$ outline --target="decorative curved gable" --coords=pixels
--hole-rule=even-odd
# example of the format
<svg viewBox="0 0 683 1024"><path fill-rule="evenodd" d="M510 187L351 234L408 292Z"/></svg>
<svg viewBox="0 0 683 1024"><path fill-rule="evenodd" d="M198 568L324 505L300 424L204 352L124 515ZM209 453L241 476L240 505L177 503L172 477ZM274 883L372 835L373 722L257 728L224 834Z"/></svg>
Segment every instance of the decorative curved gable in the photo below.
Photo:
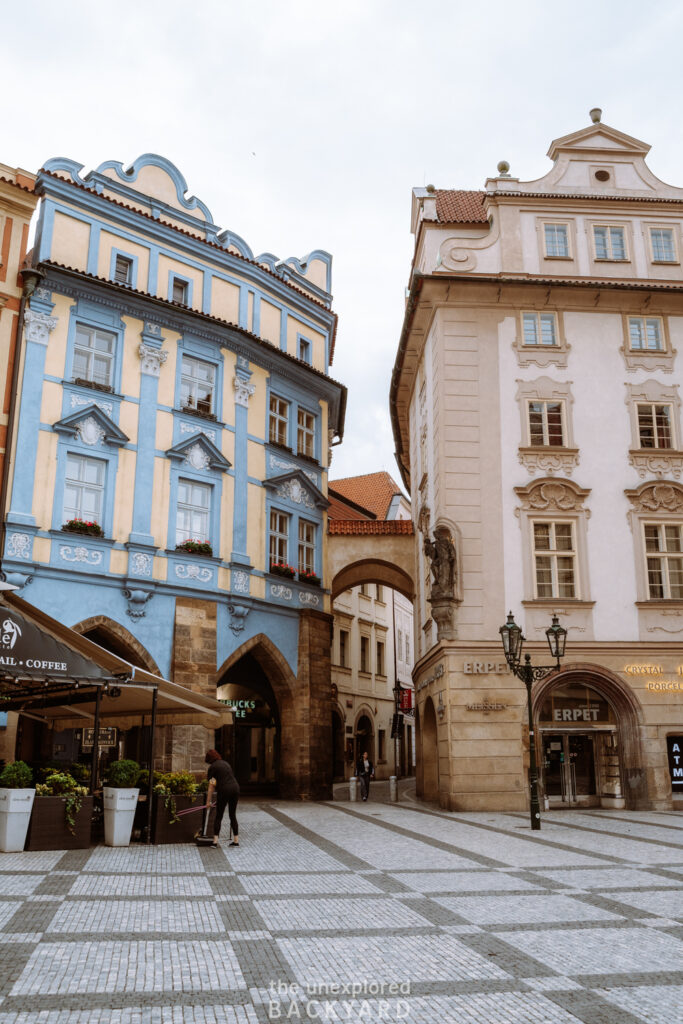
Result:
<svg viewBox="0 0 683 1024"><path fill-rule="evenodd" d="M101 408L94 403L69 415L54 423L53 428L56 432L77 438L81 443L94 447L101 444L105 444L115 447L120 447L129 441L128 437Z"/></svg>
<svg viewBox="0 0 683 1024"><path fill-rule="evenodd" d="M315 508L326 509L329 505L329 501L301 470L297 470L273 477L264 481L264 487L274 492L277 497L311 509Z"/></svg>
<svg viewBox="0 0 683 1024"><path fill-rule="evenodd" d="M225 471L231 467L231 463L225 458L219 450L204 433L200 432L190 436L166 451L166 455L171 459L181 463L185 463L191 468L198 471L210 469L214 470Z"/></svg>
<svg viewBox="0 0 683 1024"><path fill-rule="evenodd" d="M648 482L633 490L624 490L626 495L636 512L649 513L660 513L665 512L679 514L683 513L683 486L674 483L664 482Z"/></svg>
<svg viewBox="0 0 683 1024"><path fill-rule="evenodd" d="M525 487L518 487L514 489L521 501L521 508L526 511L559 513L574 512L583 509L584 502L591 492L587 489L581 488L572 481L553 478L546 478L533 482Z"/></svg>

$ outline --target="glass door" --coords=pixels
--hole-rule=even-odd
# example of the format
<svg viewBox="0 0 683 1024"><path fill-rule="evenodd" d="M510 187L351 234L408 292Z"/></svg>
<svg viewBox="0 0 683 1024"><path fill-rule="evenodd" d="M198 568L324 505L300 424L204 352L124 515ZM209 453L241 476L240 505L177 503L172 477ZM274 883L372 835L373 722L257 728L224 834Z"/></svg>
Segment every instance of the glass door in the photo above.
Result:
<svg viewBox="0 0 683 1024"><path fill-rule="evenodd" d="M551 807L588 806L598 803L595 768L594 745L593 736L581 733L543 734L543 771L544 791Z"/></svg>

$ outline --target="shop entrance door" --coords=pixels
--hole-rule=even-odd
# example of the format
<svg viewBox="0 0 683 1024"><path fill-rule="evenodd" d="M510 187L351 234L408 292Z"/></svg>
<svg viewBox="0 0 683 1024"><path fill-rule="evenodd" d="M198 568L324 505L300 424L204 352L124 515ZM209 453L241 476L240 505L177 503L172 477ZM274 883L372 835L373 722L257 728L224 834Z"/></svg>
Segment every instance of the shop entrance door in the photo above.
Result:
<svg viewBox="0 0 683 1024"><path fill-rule="evenodd" d="M543 735L543 760L545 793L552 807L591 806L599 804L599 798L597 794L594 745L594 736L586 733L565 732Z"/></svg>

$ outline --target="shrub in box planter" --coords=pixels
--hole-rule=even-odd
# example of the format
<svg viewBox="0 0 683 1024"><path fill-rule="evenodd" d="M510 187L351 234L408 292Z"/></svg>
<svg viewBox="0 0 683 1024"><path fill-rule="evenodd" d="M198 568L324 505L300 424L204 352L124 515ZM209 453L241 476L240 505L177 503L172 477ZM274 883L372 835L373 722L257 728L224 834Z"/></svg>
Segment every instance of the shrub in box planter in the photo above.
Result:
<svg viewBox="0 0 683 1024"><path fill-rule="evenodd" d="M296 571L293 567L285 563L271 563L270 568L270 573L276 575L289 579L295 579Z"/></svg>
<svg viewBox="0 0 683 1024"><path fill-rule="evenodd" d="M212 547L208 542L202 542L189 539L177 545L176 546L175 550L186 553L199 555L212 556L213 552Z"/></svg>
<svg viewBox="0 0 683 1024"><path fill-rule="evenodd" d="M33 773L23 760L6 765L0 772L0 852L18 852L23 851L36 790L30 788Z"/></svg>
<svg viewBox="0 0 683 1024"><path fill-rule="evenodd" d="M86 521L79 519L71 519L62 525L62 531L84 535L100 537L104 536L104 532L98 523L93 521Z"/></svg>
<svg viewBox="0 0 683 1024"><path fill-rule="evenodd" d="M124 759L109 764L103 792L105 845L110 846L129 846L138 801L139 791L136 784L140 775L140 766L134 760Z"/></svg>
<svg viewBox="0 0 683 1024"><path fill-rule="evenodd" d="M158 844L185 842L192 842L196 831L202 827L203 815L201 811L179 816L177 812L194 807L204 807L206 799L205 794L199 792L197 783L191 772L182 771L160 775L154 787L153 836L154 842Z"/></svg>
<svg viewBox="0 0 683 1024"><path fill-rule="evenodd" d="M35 800L26 842L25 849L32 851L87 849L91 844L91 827L93 808L93 798L89 796L82 796L80 808L73 816L74 820L73 831L69 827L66 817L66 796L37 796Z"/></svg>

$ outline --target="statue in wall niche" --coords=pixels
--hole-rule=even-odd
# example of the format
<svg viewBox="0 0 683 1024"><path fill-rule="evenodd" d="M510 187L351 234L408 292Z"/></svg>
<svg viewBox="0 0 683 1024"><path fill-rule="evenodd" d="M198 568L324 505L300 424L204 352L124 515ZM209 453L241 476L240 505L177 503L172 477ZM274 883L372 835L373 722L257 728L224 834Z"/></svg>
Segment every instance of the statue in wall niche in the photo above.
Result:
<svg viewBox="0 0 683 1024"><path fill-rule="evenodd" d="M424 541L424 553L430 560L433 580L431 590L432 598L447 597L454 597L456 578L456 555L455 546L447 527L441 526L436 528L433 542L427 534Z"/></svg>

